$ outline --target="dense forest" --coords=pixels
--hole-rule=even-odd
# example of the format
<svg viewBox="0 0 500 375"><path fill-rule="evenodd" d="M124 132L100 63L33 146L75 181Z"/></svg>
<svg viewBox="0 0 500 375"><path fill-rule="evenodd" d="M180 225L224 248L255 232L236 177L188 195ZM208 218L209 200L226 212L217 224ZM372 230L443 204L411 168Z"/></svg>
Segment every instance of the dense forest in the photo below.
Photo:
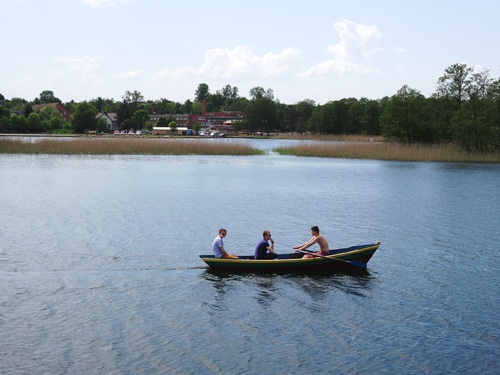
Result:
<svg viewBox="0 0 500 375"><path fill-rule="evenodd" d="M239 95L239 88L228 85L212 94L207 84L201 83L195 91L193 101L187 99L183 104L166 99L146 100L139 91L126 92L120 101L100 98L78 103L72 101L64 103L49 90L43 92L32 102L18 97L7 101L0 93L0 133L82 133L86 130L105 130L105 124L96 122L95 115L99 112L115 112L121 129L136 129L151 127L150 114L201 113L203 99L209 112L241 111L246 113L246 119L237 125L239 130L254 132L284 132L324 134L352 134L383 135L385 139L398 142L431 144L454 142L469 152L481 152L498 151L500 147L500 79L492 79L488 70L477 71L465 64L454 64L447 68L438 80L434 94L427 98L416 89L404 85L392 96L376 100L349 98L331 101L320 105L308 99L292 104L284 104L275 99L273 90L256 87L251 89L248 98ZM35 104L62 103L72 114L71 122L65 122L55 107L47 106L40 109L34 109Z"/></svg>

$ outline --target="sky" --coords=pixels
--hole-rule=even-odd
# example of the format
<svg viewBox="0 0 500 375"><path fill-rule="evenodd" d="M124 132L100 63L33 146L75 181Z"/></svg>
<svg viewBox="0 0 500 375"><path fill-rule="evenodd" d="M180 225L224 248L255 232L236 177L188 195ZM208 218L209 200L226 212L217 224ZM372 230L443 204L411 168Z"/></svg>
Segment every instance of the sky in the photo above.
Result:
<svg viewBox="0 0 500 375"><path fill-rule="evenodd" d="M307 99L319 104L346 98L378 99L396 94L402 86L407 85L427 97L435 93L437 80L452 64L465 63L478 71L489 70L492 78L500 78L500 0L422 0L418 1L394 0L254 0L250 1L226 0L190 0L174 1L152 0L0 0L0 92L6 99L19 98L34 100L42 91L49 90L63 102L92 100L98 97L120 101L127 91L138 91L148 100L166 99L181 103L194 99L199 84L206 83L213 94L227 85L238 88L239 96L250 98L249 89L260 87L274 91L274 98L284 104L293 104Z"/></svg>

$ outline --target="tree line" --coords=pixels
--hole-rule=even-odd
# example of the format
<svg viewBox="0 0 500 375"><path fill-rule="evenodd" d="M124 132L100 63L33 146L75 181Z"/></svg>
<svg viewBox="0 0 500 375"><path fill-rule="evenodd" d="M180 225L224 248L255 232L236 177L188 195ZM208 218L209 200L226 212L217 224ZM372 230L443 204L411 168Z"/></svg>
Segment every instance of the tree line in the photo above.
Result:
<svg viewBox="0 0 500 375"><path fill-rule="evenodd" d="M71 123L67 124L62 121L55 108L47 106L39 110L32 109L34 104L61 102L52 91L44 91L31 102L20 98L6 99L0 94L3 104L0 108L0 131L9 133L64 132L82 133L86 130L106 130L106 125L95 120L97 112L116 112L120 129L140 129L152 126L150 119L150 114L180 114L201 113L204 100L208 112L239 111L247 113L245 120L235 124L236 130L267 133L283 132L325 134L350 134L383 135L385 139L409 143L422 143L429 144L454 142L469 152L483 152L500 150L500 79L492 79L488 70L477 71L465 64L455 64L448 67L438 80L435 92L429 97L424 97L417 89L404 85L393 96L375 100L364 98L348 98L330 101L321 105L309 99L292 104L284 104L274 98L274 90L256 86L249 91L249 98L240 95L237 87L228 85L212 93L206 83L200 83L194 93L194 101L186 100L183 104L166 99L146 100L139 91L126 92L120 101L100 97L79 103L71 102L63 103L72 113ZM177 125L166 118L164 125Z"/></svg>

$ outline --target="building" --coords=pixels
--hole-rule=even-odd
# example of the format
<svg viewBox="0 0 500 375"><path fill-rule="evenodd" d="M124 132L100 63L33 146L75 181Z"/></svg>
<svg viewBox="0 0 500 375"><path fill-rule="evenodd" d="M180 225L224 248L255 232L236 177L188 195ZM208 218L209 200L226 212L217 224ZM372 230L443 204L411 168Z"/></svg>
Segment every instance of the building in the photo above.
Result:
<svg viewBox="0 0 500 375"><path fill-rule="evenodd" d="M108 130L110 131L119 130L118 120L117 113L107 112L100 112L95 116L96 122L97 120L102 119L106 122Z"/></svg>
<svg viewBox="0 0 500 375"><path fill-rule="evenodd" d="M175 132L172 132L172 129L169 127L153 127L153 134L156 135L193 135L192 130L187 128L188 127L177 127Z"/></svg>
<svg viewBox="0 0 500 375"><path fill-rule="evenodd" d="M244 112L236 111L208 112L206 110L206 102L202 101L202 114L196 114L190 115L189 125L192 127L197 122L202 130L216 131L222 133L231 134L235 132L234 127L234 123L245 121L246 115Z"/></svg>
<svg viewBox="0 0 500 375"><path fill-rule="evenodd" d="M151 120L153 123L153 133L155 133L155 129L168 129L170 128L157 126L159 118L165 118L169 121L174 121L179 129L184 128L191 130L197 123L199 129L210 133L213 132L228 134L233 134L235 131L234 127L235 123L244 121L246 117L245 112L235 111L209 112L206 111L206 102L202 101L202 114L155 114L151 115ZM157 134L165 134L165 130L158 130L162 133ZM179 130L178 134L187 134L184 132L180 132ZM167 131L169 135L171 133Z"/></svg>
<svg viewBox="0 0 500 375"><path fill-rule="evenodd" d="M64 121L69 122L71 118L71 113L68 108L67 108L63 105L61 103L55 102L56 103L40 104L34 105L33 108L35 110L39 110L47 106L54 106L60 113Z"/></svg>
<svg viewBox="0 0 500 375"><path fill-rule="evenodd" d="M160 118L164 118L168 121L174 121L177 125L179 127L189 127L193 124L190 124L190 115L186 114L153 114L150 118L153 123L153 126L155 126Z"/></svg>

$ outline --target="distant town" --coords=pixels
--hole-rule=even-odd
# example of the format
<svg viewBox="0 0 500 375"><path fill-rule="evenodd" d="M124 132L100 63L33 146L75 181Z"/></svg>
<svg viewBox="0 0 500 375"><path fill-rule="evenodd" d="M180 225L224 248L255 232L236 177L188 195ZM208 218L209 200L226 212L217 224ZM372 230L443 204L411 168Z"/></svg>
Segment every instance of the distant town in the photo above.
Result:
<svg viewBox="0 0 500 375"><path fill-rule="evenodd" d="M182 104L163 99L147 102L139 91L125 92L121 101L99 98L79 103L71 102L63 103L49 90L43 91L32 103L20 98L5 99L0 93L0 132L9 134L58 133L93 133L175 135L197 135L224 136L243 133L256 134L282 133L383 136L384 140L412 144L454 144L466 152L488 153L500 151L500 79L490 77L489 70L477 71L472 67L460 63L449 66L437 81L435 94L427 98L414 88L404 85L392 96L378 99L350 98L335 100L320 105L309 99L292 104L284 104L275 99L273 90L255 87L250 90L250 99L240 96L237 87L228 85L211 94L208 85L201 82L195 92L194 101L187 100Z"/></svg>

